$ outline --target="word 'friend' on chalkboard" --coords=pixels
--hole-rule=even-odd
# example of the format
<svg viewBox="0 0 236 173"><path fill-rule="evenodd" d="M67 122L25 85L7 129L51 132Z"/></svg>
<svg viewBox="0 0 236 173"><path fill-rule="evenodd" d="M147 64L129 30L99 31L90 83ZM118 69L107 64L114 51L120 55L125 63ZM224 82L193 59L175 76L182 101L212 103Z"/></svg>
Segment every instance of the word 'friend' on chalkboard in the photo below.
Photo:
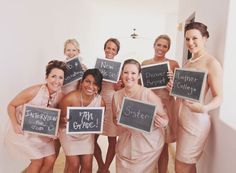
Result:
<svg viewBox="0 0 236 173"><path fill-rule="evenodd" d="M67 61L66 60L67 70L65 71L64 78L64 85L66 85L74 81L80 80L82 77L84 72L83 71L82 66L80 62L78 57L76 57L71 59Z"/></svg>
<svg viewBox="0 0 236 173"><path fill-rule="evenodd" d="M60 116L60 109L56 109L52 108L35 106L33 105L25 104L23 110L23 118L21 126L23 131L24 131L40 135L49 136L53 137L57 135L59 122Z"/></svg>
<svg viewBox="0 0 236 173"><path fill-rule="evenodd" d="M103 129L104 111L104 107L67 107L67 118L68 120L66 128L67 130L66 129L67 134L83 134L98 133L102 133Z"/></svg>
<svg viewBox="0 0 236 173"><path fill-rule="evenodd" d="M189 69L182 69L176 68L174 74L174 78L172 90L171 89L170 95L176 96L182 98L193 101L200 102L202 101L203 91L203 89L205 85L206 75L207 75L205 71L201 71Z"/></svg>
<svg viewBox="0 0 236 173"><path fill-rule="evenodd" d="M168 62L157 63L159 64L146 65L141 67L141 82L143 86L152 89L156 89L165 88L168 82L169 82L169 77L168 79L167 72L168 72L170 68L169 67L169 62L167 61Z"/></svg>
<svg viewBox="0 0 236 173"><path fill-rule="evenodd" d="M117 82L119 79L121 71L122 65L122 63L114 60L106 59L97 58L95 66L95 68L98 68L102 74L103 76L103 80L106 81L114 83L118 83Z"/></svg>
<svg viewBox="0 0 236 173"><path fill-rule="evenodd" d="M119 117L118 124L122 125L129 128L139 130L143 132L151 132L153 123L154 116L156 111L156 106L149 103L147 103L137 100L124 97L122 104L121 111Z"/></svg>

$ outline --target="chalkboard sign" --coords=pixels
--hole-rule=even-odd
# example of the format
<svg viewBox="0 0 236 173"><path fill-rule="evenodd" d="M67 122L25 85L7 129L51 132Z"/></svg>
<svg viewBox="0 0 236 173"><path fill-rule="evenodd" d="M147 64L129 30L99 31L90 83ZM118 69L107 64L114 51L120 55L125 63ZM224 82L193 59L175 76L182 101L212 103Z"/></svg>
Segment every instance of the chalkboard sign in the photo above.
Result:
<svg viewBox="0 0 236 173"><path fill-rule="evenodd" d="M118 83L117 82L119 79L121 71L122 65L122 63L120 62L108 59L103 59L97 58L95 66L95 68L98 68L103 75L103 80L106 81L114 83Z"/></svg>
<svg viewBox="0 0 236 173"><path fill-rule="evenodd" d="M148 88L155 89L165 88L168 82L169 82L169 77L168 79L167 73L169 70L169 62L164 62L162 63L154 64L150 65L146 65L141 67L141 82L143 86Z"/></svg>
<svg viewBox="0 0 236 173"><path fill-rule="evenodd" d="M119 116L118 124L122 125L126 127L142 131L143 132L150 132L152 129L153 119L156 111L156 106L148 103L142 102L138 100L132 99L125 97L124 98L122 103L121 112Z"/></svg>
<svg viewBox="0 0 236 173"><path fill-rule="evenodd" d="M46 136L50 136L53 137L57 135L59 122L60 116L60 109L58 109L42 107L31 105L25 104L23 110L23 118L21 126L23 131L27 131L28 132Z"/></svg>
<svg viewBox="0 0 236 173"><path fill-rule="evenodd" d="M205 85L206 76L206 72L202 71L193 70L187 69L175 69L174 76L173 86L171 91L170 94L171 95L175 96L189 100L193 101L200 102L202 101L203 89Z"/></svg>
<svg viewBox="0 0 236 173"><path fill-rule="evenodd" d="M84 72L83 72L81 64L78 57L71 59L66 62L67 66L67 70L65 71L64 80L64 85L66 85L74 81L79 80L82 78Z"/></svg>
<svg viewBox="0 0 236 173"><path fill-rule="evenodd" d="M68 120L66 130L67 128L67 134L75 134L98 133L102 133L103 129L104 111L104 107L67 107L67 118Z"/></svg>

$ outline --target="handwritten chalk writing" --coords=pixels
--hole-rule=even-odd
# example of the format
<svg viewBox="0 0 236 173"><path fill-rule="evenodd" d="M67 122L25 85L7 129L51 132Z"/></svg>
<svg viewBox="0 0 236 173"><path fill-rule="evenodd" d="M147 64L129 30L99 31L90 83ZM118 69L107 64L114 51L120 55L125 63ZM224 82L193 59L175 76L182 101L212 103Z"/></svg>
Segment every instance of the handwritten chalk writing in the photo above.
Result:
<svg viewBox="0 0 236 173"><path fill-rule="evenodd" d="M81 71L77 71L73 72L74 73L67 75L69 76L66 76L65 80L67 81L71 79L76 77L77 76L82 76L83 74L83 72Z"/></svg>
<svg viewBox="0 0 236 173"><path fill-rule="evenodd" d="M68 111L68 116L69 120L67 124L67 133L90 133L101 132L102 128L103 119L104 115L104 108L85 108L77 107L79 108L73 107L69 107L67 111Z"/></svg>
<svg viewBox="0 0 236 173"><path fill-rule="evenodd" d="M141 79L142 85L148 88L156 89L161 88L165 88L168 82L169 82L169 77L168 79L167 73L169 69L169 63L167 62L163 62L165 63L161 63L150 65L142 66L141 73Z"/></svg>
<svg viewBox="0 0 236 173"><path fill-rule="evenodd" d="M101 64L101 68L109 69L113 70L111 69L115 69L114 68L112 65L107 63L106 61L102 61Z"/></svg>
<svg viewBox="0 0 236 173"><path fill-rule="evenodd" d="M138 110L133 108L132 106L128 106L125 108L124 115L127 116L131 116L133 118L142 119L146 119L150 118L150 116L144 113L143 114L139 108Z"/></svg>
<svg viewBox="0 0 236 173"><path fill-rule="evenodd" d="M194 91L195 92L198 90L196 88L192 87L187 84L182 84L179 82L177 82L176 86L181 89L185 90L186 91L188 95L192 95Z"/></svg>
<svg viewBox="0 0 236 173"><path fill-rule="evenodd" d="M54 116L49 115L45 112L39 113L41 112L32 112L32 110L26 110L26 114L25 115L26 117L30 117L36 119L40 119L44 121L57 121L57 118Z"/></svg>
<svg viewBox="0 0 236 173"><path fill-rule="evenodd" d="M156 106L148 103L141 102L141 101L125 97L123 100L120 114L118 122L118 124L125 126L129 128L133 128L139 130L147 132L150 132L152 126L153 118L155 112Z"/></svg>
<svg viewBox="0 0 236 173"><path fill-rule="evenodd" d="M53 136L57 135L57 131L59 119L60 110L58 109L41 107L30 105L25 105L24 108L23 114L22 129L25 131L32 133L36 133L40 135Z"/></svg>
<svg viewBox="0 0 236 173"><path fill-rule="evenodd" d="M97 58L95 66L95 68L98 68L103 75L103 80L110 82L116 83L119 79L119 77L121 70L121 64L122 66L121 62L113 61L115 60L103 59Z"/></svg>
<svg viewBox="0 0 236 173"><path fill-rule="evenodd" d="M206 73L202 71L190 70L191 69L186 70L182 69L176 69L174 74L174 78L173 85L172 89L170 93L171 95L186 99L190 100L195 101L201 102L202 90L206 76Z"/></svg>

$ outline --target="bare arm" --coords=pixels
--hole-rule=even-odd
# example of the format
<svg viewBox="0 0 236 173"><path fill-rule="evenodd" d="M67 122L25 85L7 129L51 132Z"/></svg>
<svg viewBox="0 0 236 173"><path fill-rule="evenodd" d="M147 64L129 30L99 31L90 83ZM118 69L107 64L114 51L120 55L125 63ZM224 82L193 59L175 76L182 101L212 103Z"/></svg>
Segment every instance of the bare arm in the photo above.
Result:
<svg viewBox="0 0 236 173"><path fill-rule="evenodd" d="M116 126L117 124L117 119L116 115L117 109L115 103L115 97L114 99L115 94L114 93L112 100L112 108L113 122Z"/></svg>
<svg viewBox="0 0 236 173"><path fill-rule="evenodd" d="M217 108L221 104L223 97L223 82L222 84L223 78L223 71L218 61L214 60L209 62L207 67L208 69L208 73L207 84L211 90L212 96L213 97L209 103L205 105L200 103L196 103L190 102L185 101L184 104L190 108L192 112L198 112L202 113L206 112L206 113L212 110Z"/></svg>
<svg viewBox="0 0 236 173"><path fill-rule="evenodd" d="M19 106L29 102L37 93L40 87L40 85L36 85L28 88L22 91L13 98L13 100L9 103L7 108L9 117L11 122L11 124L15 132L15 133L19 134L23 134L23 132L19 123L17 120L16 113L16 108Z"/></svg>

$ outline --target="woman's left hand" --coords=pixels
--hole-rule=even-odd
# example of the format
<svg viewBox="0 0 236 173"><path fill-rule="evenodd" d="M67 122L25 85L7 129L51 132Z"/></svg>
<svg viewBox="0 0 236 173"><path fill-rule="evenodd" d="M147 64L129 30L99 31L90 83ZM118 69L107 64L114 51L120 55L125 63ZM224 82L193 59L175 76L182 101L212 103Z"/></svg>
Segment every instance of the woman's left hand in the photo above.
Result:
<svg viewBox="0 0 236 173"><path fill-rule="evenodd" d="M206 109L205 105L201 104L202 103L195 102L184 100L183 103L185 105L193 112L199 113L203 113L207 112Z"/></svg>

